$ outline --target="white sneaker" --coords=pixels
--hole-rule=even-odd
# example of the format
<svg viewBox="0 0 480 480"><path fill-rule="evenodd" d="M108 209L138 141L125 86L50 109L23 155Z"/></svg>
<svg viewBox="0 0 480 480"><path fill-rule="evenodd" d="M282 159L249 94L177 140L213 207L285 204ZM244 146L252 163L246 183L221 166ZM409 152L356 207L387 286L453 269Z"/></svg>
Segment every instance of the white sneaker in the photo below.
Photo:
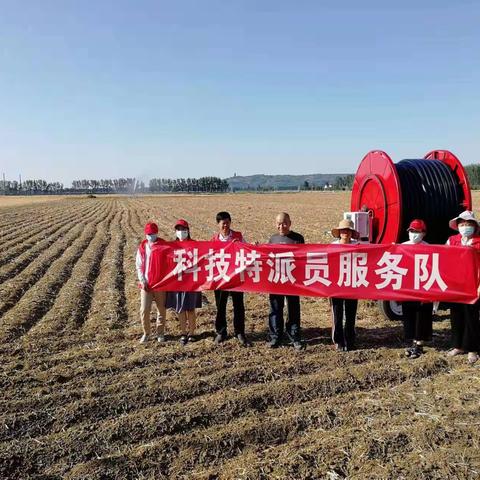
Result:
<svg viewBox="0 0 480 480"><path fill-rule="evenodd" d="M475 352L468 352L468 362L469 364L473 364L477 362L479 359L479 357L477 353Z"/></svg>
<svg viewBox="0 0 480 480"><path fill-rule="evenodd" d="M160 343L164 343L165 341L165 335L160 334L160 335L157 336L157 341Z"/></svg>
<svg viewBox="0 0 480 480"><path fill-rule="evenodd" d="M150 338L149 339L149 335L145 334L143 334L139 342L139 343L143 343L147 342Z"/></svg>
<svg viewBox="0 0 480 480"><path fill-rule="evenodd" d="M455 356L460 355L464 353L466 353L462 350L457 348L450 349L447 353L448 356Z"/></svg>

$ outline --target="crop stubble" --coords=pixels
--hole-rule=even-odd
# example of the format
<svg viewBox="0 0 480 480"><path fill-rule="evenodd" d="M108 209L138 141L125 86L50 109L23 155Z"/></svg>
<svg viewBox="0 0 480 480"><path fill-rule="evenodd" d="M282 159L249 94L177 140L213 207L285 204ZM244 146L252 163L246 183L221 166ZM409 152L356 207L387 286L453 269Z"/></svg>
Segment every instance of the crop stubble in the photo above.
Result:
<svg viewBox="0 0 480 480"><path fill-rule="evenodd" d="M246 295L247 329L254 341L253 349L243 349L231 341L217 349L210 338L215 301L208 291L198 319L199 341L183 348L177 342L179 331L175 316L169 315L167 344L139 345L138 300L134 256L146 220L157 221L163 238L172 238L174 221L181 217L190 221L193 238L209 239L215 229L214 215L221 209L232 212L233 227L243 231L247 240L265 242L274 230L274 217L280 210L291 213L294 229L304 234L307 242L330 242L329 231L348 207L347 193L304 193L298 194L126 197L65 200L0 209L0 225L7 234L0 238L0 249L8 258L0 267L1 398L0 403L0 478L332 478L476 478L480 470L478 394L479 369L466 367L464 358L447 360L442 350L448 343L448 321L435 322L435 347L415 362L402 358L400 325L382 319L373 302L361 302L358 317L359 350L341 356L330 348L328 301L310 297L302 299L302 321L309 348L300 355L286 347L273 352L264 345L268 309L266 295Z"/></svg>

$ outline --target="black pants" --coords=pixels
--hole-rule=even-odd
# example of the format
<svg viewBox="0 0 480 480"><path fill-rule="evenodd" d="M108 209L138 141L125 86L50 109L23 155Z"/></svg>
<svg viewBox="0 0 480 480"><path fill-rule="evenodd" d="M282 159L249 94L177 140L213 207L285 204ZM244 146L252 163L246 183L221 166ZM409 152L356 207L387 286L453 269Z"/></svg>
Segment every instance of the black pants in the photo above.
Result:
<svg viewBox="0 0 480 480"><path fill-rule="evenodd" d="M234 334L236 335L245 333L245 318L244 297L243 292L232 292L221 290L215 290L215 298L217 310L215 325L216 333L226 336L227 334L226 309L229 295L232 297L233 307L233 316Z"/></svg>
<svg viewBox="0 0 480 480"><path fill-rule="evenodd" d="M451 304L450 313L451 311L451 317L452 339L453 347L469 352L480 352L480 329L479 310L480 302L477 301L477 303L473 305L457 303Z"/></svg>
<svg viewBox="0 0 480 480"><path fill-rule="evenodd" d="M293 341L300 341L300 297L296 296L274 295L269 295L270 306L269 321L269 326L270 338L280 340L284 334L285 328L283 311L286 297L287 300L288 318L286 325L286 332L288 337Z"/></svg>
<svg viewBox="0 0 480 480"><path fill-rule="evenodd" d="M414 340L421 341L430 341L432 337L432 318L433 304L431 303L414 302L402 302L404 332L405 340L410 341Z"/></svg>
<svg viewBox="0 0 480 480"><path fill-rule="evenodd" d="M332 338L335 344L339 344L341 348L353 349L355 345L355 323L358 300L352 299L331 298L331 304L333 317L332 334ZM345 327L343 323L344 310L345 312Z"/></svg>

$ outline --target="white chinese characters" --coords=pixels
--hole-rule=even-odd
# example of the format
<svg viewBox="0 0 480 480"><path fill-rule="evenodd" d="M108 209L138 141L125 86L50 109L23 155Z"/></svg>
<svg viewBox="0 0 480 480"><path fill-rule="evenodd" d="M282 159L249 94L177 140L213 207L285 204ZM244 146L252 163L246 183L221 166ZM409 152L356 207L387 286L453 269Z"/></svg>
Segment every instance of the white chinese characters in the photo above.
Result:
<svg viewBox="0 0 480 480"><path fill-rule="evenodd" d="M253 283L260 283L260 274L263 269L261 260L261 254L253 250L250 252L245 253L245 251L242 247L236 254L235 263L236 266L235 273L240 274L240 278L242 282L245 280L245 271L248 275L252 279Z"/></svg>
<svg viewBox="0 0 480 480"><path fill-rule="evenodd" d="M281 252L279 253L269 253L269 259L266 263L271 267L268 278L268 281L274 283L279 283L283 284L287 282L294 284L296 279L293 275L293 271L296 267L294 260L294 252Z"/></svg>
<svg viewBox="0 0 480 480"><path fill-rule="evenodd" d="M368 287L369 283L367 279L368 267L367 263L368 259L368 253L361 253L347 252L349 253L340 254L339 277L337 284L339 286L357 288L361 286Z"/></svg>
<svg viewBox="0 0 480 480"><path fill-rule="evenodd" d="M193 274L193 280L198 282L198 274L199 270L198 261L198 248L194 248L188 251L184 249L176 250L174 252L174 261L177 265L175 267L173 271L173 275L177 275L178 280L183 280L183 274L189 273Z"/></svg>
<svg viewBox="0 0 480 480"><path fill-rule="evenodd" d="M376 289L382 289L392 284L392 288L395 290L399 290L402 286L403 277L407 274L408 270L399 266L399 265L404 255L398 254L393 254L389 252L384 252L381 258L377 264L380 268L375 270L375 273L381 277L384 281L375 285Z"/></svg>
<svg viewBox="0 0 480 480"><path fill-rule="evenodd" d="M431 256L431 271L428 270L428 264L430 255L426 254L416 254L414 257L414 289L418 290L418 289L422 288L428 292L435 282L443 292L448 288L446 284L440 275L439 266L439 254L434 252Z"/></svg>
<svg viewBox="0 0 480 480"><path fill-rule="evenodd" d="M321 283L326 286L330 286L332 282L328 279L329 275L328 254L319 252L307 252L307 262L305 268L305 280L303 281L304 285L308 286L317 283Z"/></svg>

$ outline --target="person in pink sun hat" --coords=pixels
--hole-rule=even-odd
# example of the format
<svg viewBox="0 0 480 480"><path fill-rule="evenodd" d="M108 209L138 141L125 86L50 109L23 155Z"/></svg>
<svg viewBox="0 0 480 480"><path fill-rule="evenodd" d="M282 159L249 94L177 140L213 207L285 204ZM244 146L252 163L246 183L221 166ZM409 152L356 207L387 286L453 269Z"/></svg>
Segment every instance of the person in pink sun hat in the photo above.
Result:
<svg viewBox="0 0 480 480"><path fill-rule="evenodd" d="M468 363L473 364L477 362L479 358L478 354L480 350L480 322L479 315L480 299L473 305L468 304L456 303L451 304L451 326L453 347L448 353L449 357L467 353ZM450 221L449 225L451 229L458 231L456 235L451 236L447 241L447 245L469 248L480 250L480 245L479 224L473 212L466 210Z"/></svg>

